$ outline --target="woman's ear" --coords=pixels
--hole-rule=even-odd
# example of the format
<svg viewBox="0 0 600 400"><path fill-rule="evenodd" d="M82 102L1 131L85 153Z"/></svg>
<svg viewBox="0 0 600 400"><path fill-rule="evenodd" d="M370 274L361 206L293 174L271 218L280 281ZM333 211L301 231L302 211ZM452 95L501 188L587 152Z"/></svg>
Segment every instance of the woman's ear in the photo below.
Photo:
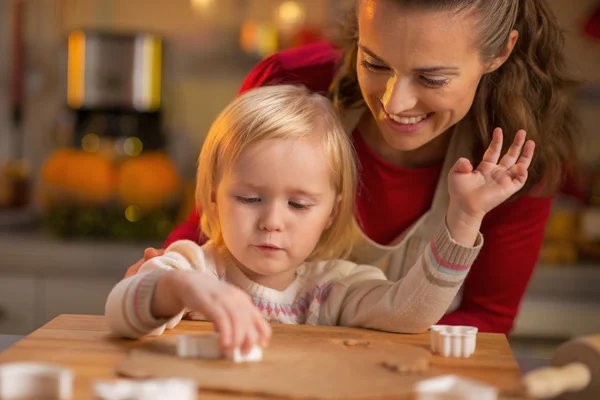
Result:
<svg viewBox="0 0 600 400"><path fill-rule="evenodd" d="M332 210L329 216L326 224L325 229L329 229L339 212L340 205L341 201L341 195L338 195L335 200L333 205Z"/></svg>
<svg viewBox="0 0 600 400"><path fill-rule="evenodd" d="M502 65L504 64L511 54L517 42L518 38L518 31L512 30L509 35L507 43L500 53L494 57L492 61L487 66L485 73L490 73L498 69Z"/></svg>

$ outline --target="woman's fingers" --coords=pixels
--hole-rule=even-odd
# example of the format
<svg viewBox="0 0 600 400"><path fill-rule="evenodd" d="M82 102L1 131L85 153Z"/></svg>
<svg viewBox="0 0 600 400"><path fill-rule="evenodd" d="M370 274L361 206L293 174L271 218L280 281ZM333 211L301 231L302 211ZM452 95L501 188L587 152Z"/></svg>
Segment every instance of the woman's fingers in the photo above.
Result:
<svg viewBox="0 0 600 400"><path fill-rule="evenodd" d="M520 156L525 142L526 132L523 130L519 130L515 135L513 142L510 147L508 151L502 158L499 164L507 169L511 167L516 163Z"/></svg>
<svg viewBox="0 0 600 400"><path fill-rule="evenodd" d="M492 140L490 144L483 157L483 161L495 164L497 164L501 154L503 139L502 128L495 128L492 135Z"/></svg>

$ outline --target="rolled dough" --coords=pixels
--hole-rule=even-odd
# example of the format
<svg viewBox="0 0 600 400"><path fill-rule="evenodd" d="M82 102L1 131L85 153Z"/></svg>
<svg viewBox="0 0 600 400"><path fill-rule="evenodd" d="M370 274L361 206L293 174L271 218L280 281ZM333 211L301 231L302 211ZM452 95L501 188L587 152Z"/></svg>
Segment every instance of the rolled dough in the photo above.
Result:
<svg viewBox="0 0 600 400"><path fill-rule="evenodd" d="M334 335L330 338L309 338L291 334L279 333L274 336L269 347L264 350L263 360L257 363L237 364L230 360L209 360L181 358L177 356L175 337L166 335L143 343L128 354L116 367L116 372L121 375L134 378L191 378L197 382L201 390L207 390L297 398L301 397L326 399L408 395L416 381L438 375L428 369L430 352L424 347L378 341L374 342L358 337L341 337Z"/></svg>

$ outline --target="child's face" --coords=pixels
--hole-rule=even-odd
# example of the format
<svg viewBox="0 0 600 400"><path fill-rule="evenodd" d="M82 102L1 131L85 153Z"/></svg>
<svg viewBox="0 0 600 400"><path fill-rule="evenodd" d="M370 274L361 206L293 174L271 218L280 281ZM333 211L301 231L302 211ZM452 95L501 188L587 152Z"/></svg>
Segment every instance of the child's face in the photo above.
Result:
<svg viewBox="0 0 600 400"><path fill-rule="evenodd" d="M331 173L320 138L311 135L301 140L289 140L277 139L261 141L245 149L229 171L224 171L218 186L216 196L217 210L225 243L230 252L243 266L247 275L258 283L275 288L288 286L294 276L295 267L306 259L314 249L323 231L331 224L337 197L332 186Z"/></svg>

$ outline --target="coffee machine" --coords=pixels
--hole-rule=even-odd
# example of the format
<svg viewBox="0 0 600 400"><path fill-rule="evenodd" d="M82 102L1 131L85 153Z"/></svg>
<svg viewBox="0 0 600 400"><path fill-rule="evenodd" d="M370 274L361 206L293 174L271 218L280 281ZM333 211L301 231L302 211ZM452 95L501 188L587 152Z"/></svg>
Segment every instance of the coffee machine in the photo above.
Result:
<svg viewBox="0 0 600 400"><path fill-rule="evenodd" d="M164 149L165 138L162 126L161 93L162 52L163 42L159 35L145 32L119 33L94 30L75 30L69 34L67 44L67 71L66 100L71 128L70 133L71 146L80 147L88 151L114 151L116 156L134 156L145 150Z"/></svg>

